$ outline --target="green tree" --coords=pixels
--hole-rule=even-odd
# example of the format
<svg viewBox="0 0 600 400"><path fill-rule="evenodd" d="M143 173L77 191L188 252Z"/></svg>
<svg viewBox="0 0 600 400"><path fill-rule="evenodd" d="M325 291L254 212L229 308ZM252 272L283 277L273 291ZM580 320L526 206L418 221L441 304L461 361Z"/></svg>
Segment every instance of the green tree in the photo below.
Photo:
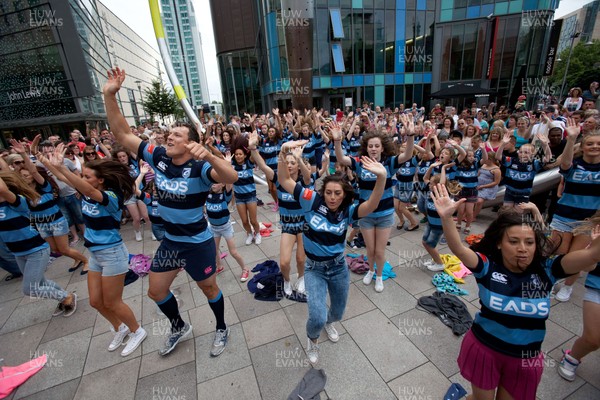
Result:
<svg viewBox="0 0 600 400"><path fill-rule="evenodd" d="M177 99L174 94L169 92L163 84L158 80L152 80L150 88L145 89L145 99L142 103L146 112L152 116L157 115L162 121L166 116L173 115L176 117L183 115L183 111Z"/></svg>
<svg viewBox="0 0 600 400"><path fill-rule="evenodd" d="M580 41L573 49L566 79L564 97L570 88L578 86L584 90L588 89L591 82L597 81L600 74L600 40L594 40L592 44L588 45ZM565 74L565 70L570 49L569 47L559 54L560 61L556 62L551 80L553 85L557 85L560 89Z"/></svg>

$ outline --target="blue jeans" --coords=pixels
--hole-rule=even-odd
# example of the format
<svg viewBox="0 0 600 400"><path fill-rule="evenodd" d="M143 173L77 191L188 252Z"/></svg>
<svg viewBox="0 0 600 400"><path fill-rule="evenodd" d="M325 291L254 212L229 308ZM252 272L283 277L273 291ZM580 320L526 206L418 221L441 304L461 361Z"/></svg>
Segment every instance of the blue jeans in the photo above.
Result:
<svg viewBox="0 0 600 400"><path fill-rule="evenodd" d="M68 292L62 289L59 285L52 281L45 278L43 273L47 270L50 252L49 246L30 254L22 256L15 256L16 262L23 275L22 289L24 294L32 297L57 300L61 302L68 296Z"/></svg>
<svg viewBox="0 0 600 400"><path fill-rule="evenodd" d="M308 318L306 326L307 336L313 340L317 339L326 323L328 324L342 319L346 306L349 291L350 277L347 265L343 253L333 260L318 262L307 258L305 269L305 280L306 290L308 294ZM328 290L330 299L330 307L328 311L326 302Z"/></svg>
<svg viewBox="0 0 600 400"><path fill-rule="evenodd" d="M16 275L20 275L21 273L16 263L15 256L9 251L4 242L0 241L0 267L11 274Z"/></svg>

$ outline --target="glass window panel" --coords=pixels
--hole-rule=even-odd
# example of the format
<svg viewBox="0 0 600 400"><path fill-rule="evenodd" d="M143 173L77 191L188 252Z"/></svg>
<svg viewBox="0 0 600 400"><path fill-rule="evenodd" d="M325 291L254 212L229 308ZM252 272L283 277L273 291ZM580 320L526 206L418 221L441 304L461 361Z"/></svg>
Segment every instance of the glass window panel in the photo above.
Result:
<svg viewBox="0 0 600 400"><path fill-rule="evenodd" d="M342 24L340 9L335 9L333 8L329 10L331 19L332 31L333 38L340 39L340 38L344 38L344 30Z"/></svg>
<svg viewBox="0 0 600 400"><path fill-rule="evenodd" d="M477 30L478 24L474 23L470 23L465 25L464 45L463 56L463 69L461 79L474 79L474 75L475 59L477 43Z"/></svg>
<svg viewBox="0 0 600 400"><path fill-rule="evenodd" d="M464 25L461 24L452 26L452 37L451 52L450 67L449 80L459 80L461 76L462 64L463 37L464 33Z"/></svg>
<svg viewBox="0 0 600 400"><path fill-rule="evenodd" d="M441 73L440 77L441 81L448 81L449 75L449 69L450 57L452 46L452 41L451 28L449 25L445 25L444 27L437 30L440 33L442 33L442 46L441 69Z"/></svg>
<svg viewBox="0 0 600 400"><path fill-rule="evenodd" d="M342 48L341 44L340 44L335 43L331 45L332 52L335 72L345 72L344 57L343 58Z"/></svg>
<svg viewBox="0 0 600 400"><path fill-rule="evenodd" d="M380 42L385 41L385 32L384 28L385 16L385 11L383 10L376 10L373 15L374 17L374 28L375 40L376 42Z"/></svg>
<svg viewBox="0 0 600 400"><path fill-rule="evenodd" d="M395 65L395 42L388 42L387 44L386 42L385 53L385 72L388 73L392 73L396 70L394 69Z"/></svg>
<svg viewBox="0 0 600 400"><path fill-rule="evenodd" d="M384 71L385 49L385 43L381 42L382 43L376 43L375 46L375 72L378 73L383 73Z"/></svg>
<svg viewBox="0 0 600 400"><path fill-rule="evenodd" d="M474 71L473 74L475 79L479 79L482 77L482 73L484 58L485 44L485 40L480 40L482 41L478 41L475 59ZM477 35L478 38L487 38L487 30L488 22L480 22L478 26L478 30Z"/></svg>
<svg viewBox="0 0 600 400"><path fill-rule="evenodd" d="M399 105L404 103L404 86L402 85L396 85L395 88L394 108L399 106Z"/></svg>
<svg viewBox="0 0 600 400"><path fill-rule="evenodd" d="M504 33L504 43L502 64L502 68L500 77L503 78L510 79L511 77L515 62L515 54L516 48L519 32L519 27L518 18L514 19L507 20L505 35Z"/></svg>

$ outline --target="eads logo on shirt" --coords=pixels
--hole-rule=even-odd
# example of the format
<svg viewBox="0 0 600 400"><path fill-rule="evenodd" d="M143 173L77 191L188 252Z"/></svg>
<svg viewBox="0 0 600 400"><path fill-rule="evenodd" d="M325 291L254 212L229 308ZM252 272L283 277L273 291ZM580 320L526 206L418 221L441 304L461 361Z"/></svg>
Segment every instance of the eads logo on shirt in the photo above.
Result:
<svg viewBox="0 0 600 400"><path fill-rule="evenodd" d="M491 280L497 282L501 283L506 285L508 283L507 276L504 274L498 272L494 272L493 271Z"/></svg>

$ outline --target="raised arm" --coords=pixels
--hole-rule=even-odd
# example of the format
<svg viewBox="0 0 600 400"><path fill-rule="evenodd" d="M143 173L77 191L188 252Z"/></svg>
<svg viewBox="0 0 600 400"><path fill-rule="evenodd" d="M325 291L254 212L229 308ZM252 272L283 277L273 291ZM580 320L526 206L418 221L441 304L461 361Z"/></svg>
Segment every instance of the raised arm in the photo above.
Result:
<svg viewBox="0 0 600 400"><path fill-rule="evenodd" d="M275 174L275 172L267 165L265 161L260 154L257 148L258 143L259 139L257 131L253 131L248 137L249 143L248 148L250 151L255 164L259 167L260 170L264 172L266 177L268 181L272 181Z"/></svg>
<svg viewBox="0 0 600 400"><path fill-rule="evenodd" d="M403 153L397 156L397 161L399 164L406 161L412 157L414 146L414 140L415 130L414 119L405 115L401 115L400 120L402 123L405 130L407 136L406 147Z"/></svg>
<svg viewBox="0 0 600 400"><path fill-rule="evenodd" d="M140 144L142 140L131 132L128 124L119 107L117 100L116 95L119 90L126 77L125 71L117 67L108 71L108 79L103 88L104 99L108 121L111 129L117 141L126 149L131 152L137 153Z"/></svg>
<svg viewBox="0 0 600 400"><path fill-rule="evenodd" d="M567 118L567 126L566 130L567 134L566 144L561 156L562 158L560 166L562 170L567 170L571 167L573 159L574 149L575 143L580 133L579 125L571 118Z"/></svg>
<svg viewBox="0 0 600 400"><path fill-rule="evenodd" d="M299 167L300 173L302 176L303 182L306 186L310 185L311 181L311 169L304 163L303 156L303 152L304 146L297 146L291 149L291 154L294 156Z"/></svg>
<svg viewBox="0 0 600 400"><path fill-rule="evenodd" d="M31 174L34 179L38 184L43 185L45 180L39 173L34 163L32 162L23 145L14 139L10 139L10 143L13 149L23 158L24 162L24 166L27 171ZM42 136L38 134L34 139L33 143L36 143L35 148L36 148Z"/></svg>
<svg viewBox="0 0 600 400"><path fill-rule="evenodd" d="M503 157L503 153L505 145L509 143L511 139L512 135L509 131L506 131L503 137L502 141L495 154L496 161L497 160L501 162Z"/></svg>
<svg viewBox="0 0 600 400"><path fill-rule="evenodd" d="M279 155L277 172L278 176L278 181L281 187L287 192L293 194L296 186L296 182L290 177L289 171L286 164L285 155L282 146L282 150ZM291 141L287 143L292 143Z"/></svg>
<svg viewBox="0 0 600 400"><path fill-rule="evenodd" d="M330 132L332 136L334 143L334 148L336 156L337 161L342 165L347 166L351 166L352 162L349 156L344 155L341 142L342 142L342 132L339 126L336 122L330 122L329 126L330 128Z"/></svg>
<svg viewBox="0 0 600 400"><path fill-rule="evenodd" d="M444 184L439 184L431 188L431 196L434 202L435 208L441 220L444 233L449 247L453 254L459 258L467 268L472 269L476 268L478 264L478 258L476 253L462 243L460 236L452 216L460 204L467 200L463 198L456 202L450 198L449 194Z"/></svg>
<svg viewBox="0 0 600 400"><path fill-rule="evenodd" d="M186 146L195 160L206 160L212 167L211 176L214 181L221 183L228 184L236 182L238 178L237 173L229 162L214 155L203 145L195 142L190 142Z"/></svg>
<svg viewBox="0 0 600 400"><path fill-rule="evenodd" d="M592 230L591 234L592 240L591 244L587 248L580 250L570 252L565 255L561 261L561 265L566 274L575 274L581 271L591 271L595 269L598 262L600 262L600 225L596 225Z"/></svg>
<svg viewBox="0 0 600 400"><path fill-rule="evenodd" d="M377 175L377 179L375 185L371 194L367 201L361 203L358 209L358 218L364 217L375 211L380 201L384 191L387 177L387 170L382 164L368 157L364 156L361 159L363 168Z"/></svg>
<svg viewBox="0 0 600 400"><path fill-rule="evenodd" d="M454 149L458 151L457 162L460 163L465 159L467 154L465 149L456 142L454 140L448 139L447 141Z"/></svg>

